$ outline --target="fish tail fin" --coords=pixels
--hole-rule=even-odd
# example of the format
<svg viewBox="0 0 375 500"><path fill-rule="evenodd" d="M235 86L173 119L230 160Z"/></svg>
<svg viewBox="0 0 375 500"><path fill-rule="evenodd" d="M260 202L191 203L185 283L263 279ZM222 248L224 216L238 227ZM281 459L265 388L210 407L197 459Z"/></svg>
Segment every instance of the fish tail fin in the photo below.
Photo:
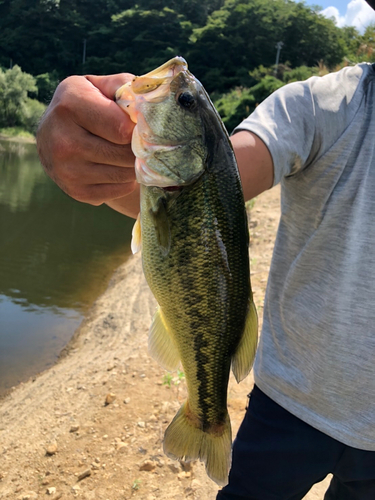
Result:
<svg viewBox="0 0 375 500"><path fill-rule="evenodd" d="M228 480L228 474L231 462L231 446L232 442L230 418L227 412L224 423L219 425L213 426L211 430L204 431L198 418L190 415L190 414L187 400L182 406L166 430L164 438L164 452L169 458L186 461L198 459L205 463L207 475L220 486L227 484Z"/></svg>
<svg viewBox="0 0 375 500"><path fill-rule="evenodd" d="M258 321L256 308L251 296L249 302L248 311L243 334L240 342L232 359L232 370L237 382L239 382L245 378L251 370L255 356L258 340Z"/></svg>

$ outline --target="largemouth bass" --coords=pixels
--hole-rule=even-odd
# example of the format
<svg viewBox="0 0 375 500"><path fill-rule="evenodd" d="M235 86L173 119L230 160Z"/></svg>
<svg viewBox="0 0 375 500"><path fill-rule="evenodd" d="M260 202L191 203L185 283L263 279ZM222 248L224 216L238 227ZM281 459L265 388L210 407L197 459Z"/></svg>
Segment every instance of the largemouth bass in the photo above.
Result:
<svg viewBox="0 0 375 500"><path fill-rule="evenodd" d="M200 82L189 72L184 58L176 57L148 74L136 78L116 91L116 101L136 124L132 139L132 148L136 158L136 177L141 186L141 210L133 231L132 247L135 252L142 246L142 260L145 277L159 305L149 332L149 352L167 370L175 370L181 362L186 378L188 397L165 432L164 451L171 458L185 460L199 459L205 462L207 475L220 485L226 484L231 460L231 426L227 408L227 389L231 365L238 383L248 374L253 363L257 342L257 317L251 290L248 251L248 226L241 184L233 149L221 119Z"/></svg>

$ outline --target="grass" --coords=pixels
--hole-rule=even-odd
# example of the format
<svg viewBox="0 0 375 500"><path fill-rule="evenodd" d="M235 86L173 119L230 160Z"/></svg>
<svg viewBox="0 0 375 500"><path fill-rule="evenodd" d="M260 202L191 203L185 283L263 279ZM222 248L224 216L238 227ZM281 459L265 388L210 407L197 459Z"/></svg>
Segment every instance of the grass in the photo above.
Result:
<svg viewBox="0 0 375 500"><path fill-rule="evenodd" d="M247 210L249 210L253 209L253 208L255 204L256 198L254 198L246 202L246 206Z"/></svg>
<svg viewBox="0 0 375 500"><path fill-rule="evenodd" d="M178 385L184 380L185 376L184 372L178 369L177 372L177 376L173 376L173 374L169 372L166 373L163 377L163 385L167 385L170 388L172 386L172 382L174 385Z"/></svg>
<svg viewBox="0 0 375 500"><path fill-rule="evenodd" d="M132 486L132 490L136 491L140 489L141 485L141 481L139 479L135 479Z"/></svg>
<svg viewBox="0 0 375 500"><path fill-rule="evenodd" d="M172 373L168 372L163 376L163 385L167 386L170 390L172 386L175 386L177 395L177 398L179 398L179 391L181 382L183 382L185 378L185 376L184 372L179 369L177 371L177 375L174 376Z"/></svg>

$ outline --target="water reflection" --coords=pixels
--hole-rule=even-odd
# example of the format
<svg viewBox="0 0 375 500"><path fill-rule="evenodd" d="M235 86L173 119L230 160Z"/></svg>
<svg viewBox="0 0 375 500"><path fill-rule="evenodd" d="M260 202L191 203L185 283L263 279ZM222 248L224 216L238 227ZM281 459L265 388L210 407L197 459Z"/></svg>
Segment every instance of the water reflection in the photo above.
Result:
<svg viewBox="0 0 375 500"><path fill-rule="evenodd" d="M35 163L35 146L21 143L0 141L0 177L1 181L0 188L0 203L8 206L10 211L26 211L29 205L34 187L39 182L43 183L44 178L44 174L41 168L30 168L31 165Z"/></svg>
<svg viewBox="0 0 375 500"><path fill-rule="evenodd" d="M52 363L78 325L84 312L104 289L112 272L129 255L130 235L133 221L105 207L93 207L71 200L45 175L40 166L34 145L0 141L0 391Z"/></svg>

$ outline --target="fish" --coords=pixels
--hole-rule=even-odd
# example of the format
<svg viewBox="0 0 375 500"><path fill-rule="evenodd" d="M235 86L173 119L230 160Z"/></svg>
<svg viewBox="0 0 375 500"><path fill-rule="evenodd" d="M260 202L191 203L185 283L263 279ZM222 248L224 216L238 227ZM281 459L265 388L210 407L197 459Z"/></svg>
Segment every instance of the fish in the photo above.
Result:
<svg viewBox="0 0 375 500"><path fill-rule="evenodd" d="M172 371L182 365L187 385L187 398L166 430L163 442L164 452L170 458L184 461L199 460L204 462L208 476L219 485L227 485L231 459L232 434L227 405L228 382L231 368L238 383L251 371L258 338L257 314L250 285L249 236L246 211L239 172L231 142L219 115L203 86L188 69L187 62L179 56L142 76L137 76L117 90L115 100L135 124L132 139L132 149L136 158L135 163L136 178L140 186L140 213L133 229L132 252L141 250L144 275L158 304L149 332L148 346L150 354L166 369Z"/></svg>

